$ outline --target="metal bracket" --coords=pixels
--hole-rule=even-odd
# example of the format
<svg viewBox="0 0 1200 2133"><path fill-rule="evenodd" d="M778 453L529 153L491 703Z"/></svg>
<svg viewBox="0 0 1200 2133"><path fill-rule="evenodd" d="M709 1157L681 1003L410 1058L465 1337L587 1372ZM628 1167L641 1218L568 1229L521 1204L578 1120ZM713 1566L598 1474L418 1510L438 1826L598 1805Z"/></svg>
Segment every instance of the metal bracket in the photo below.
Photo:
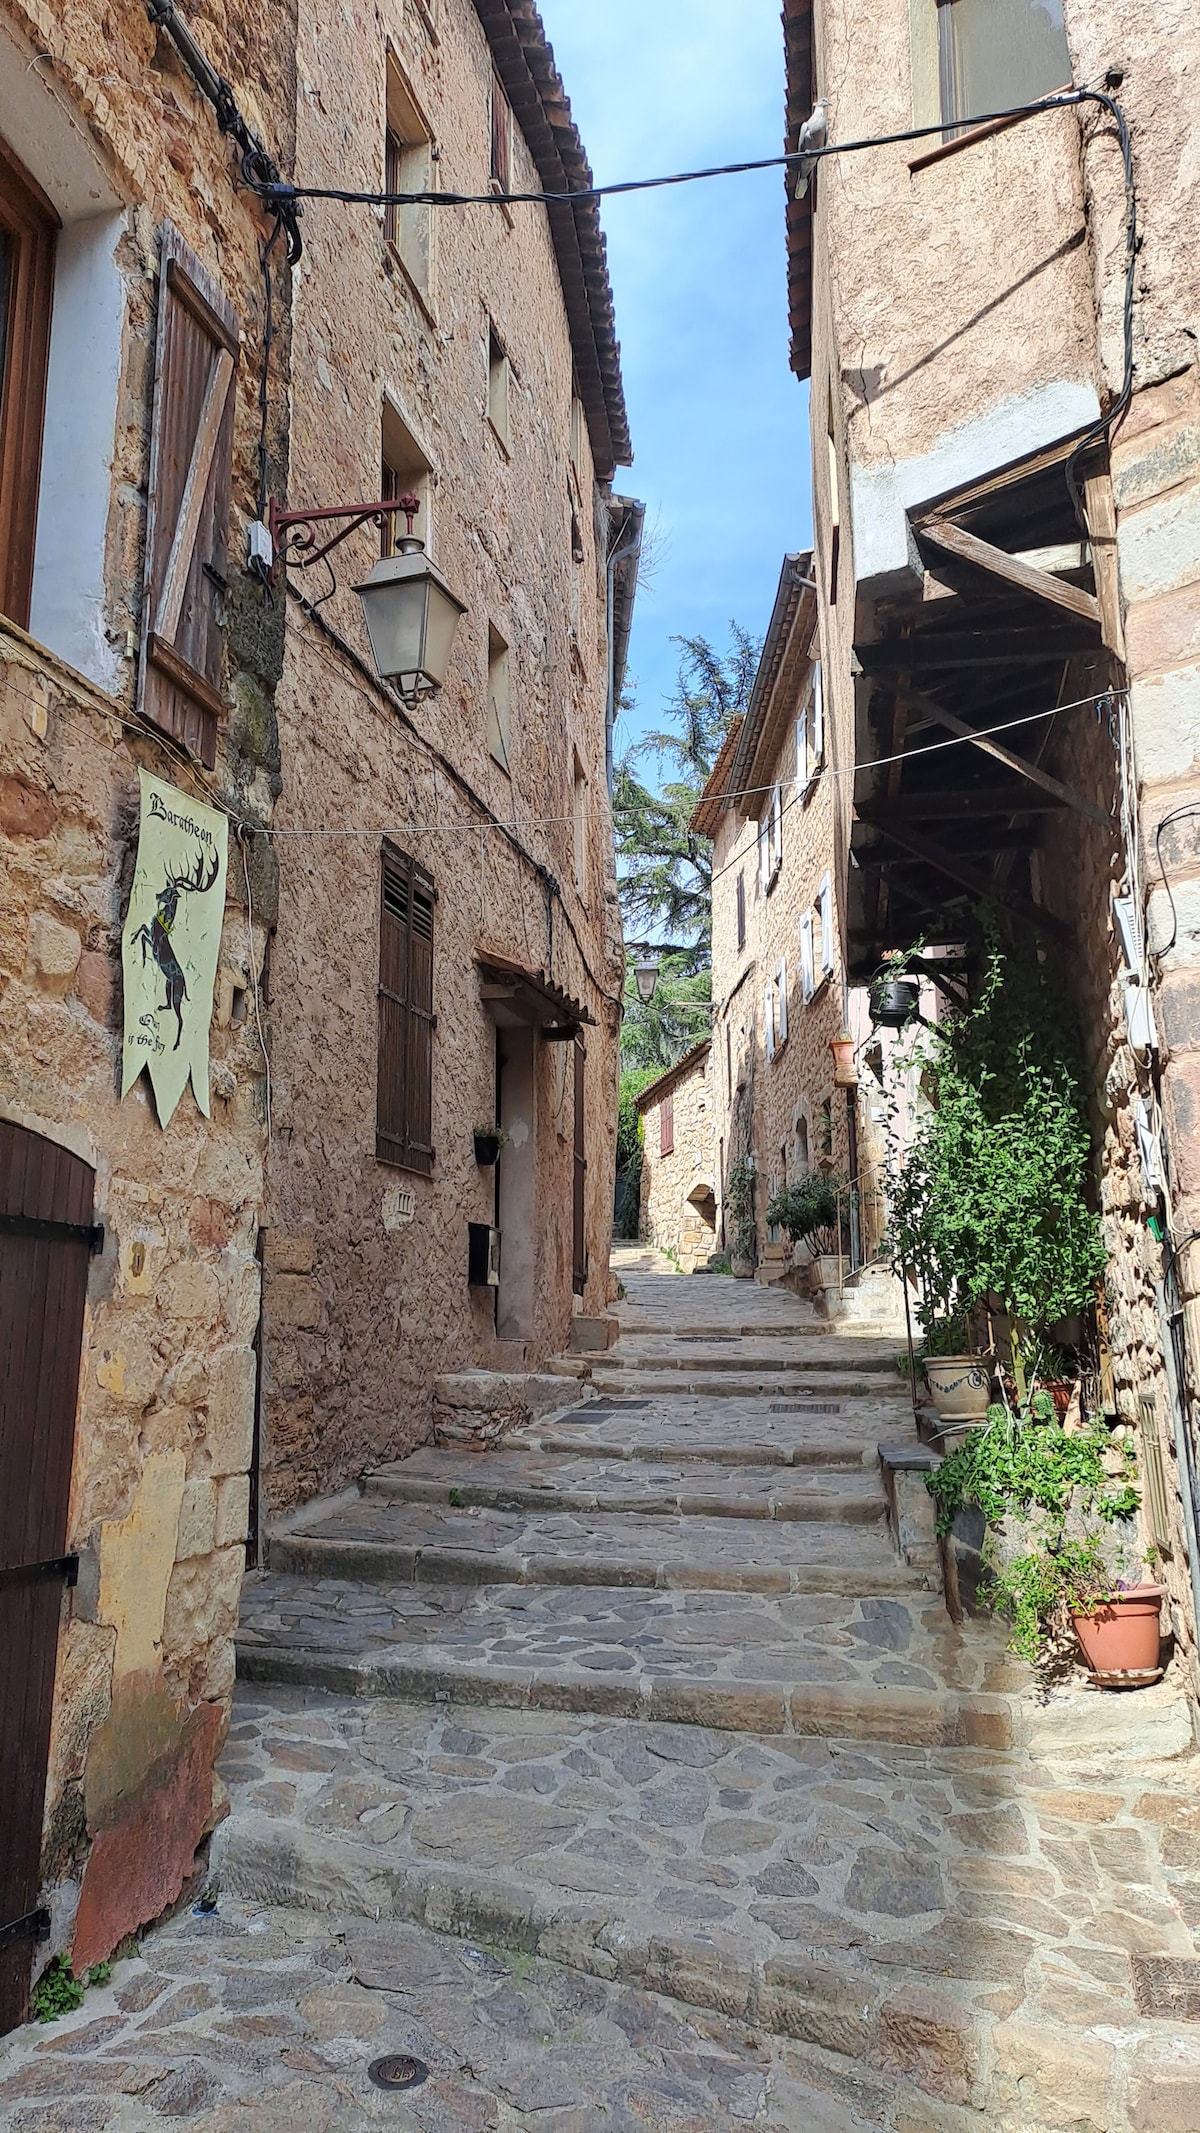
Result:
<svg viewBox="0 0 1200 2133"><path fill-rule="evenodd" d="M16 1213L0 1213L0 1233L24 1236L36 1239L84 1239L88 1242L90 1255L96 1256L103 1250L105 1235L104 1223L80 1224Z"/></svg>
<svg viewBox="0 0 1200 2133"><path fill-rule="evenodd" d="M49 1938L51 1930L51 1917L48 1908L38 1907L20 1918L0 1927L0 1950L26 1939L40 1941Z"/></svg>
<svg viewBox="0 0 1200 2133"><path fill-rule="evenodd" d="M21 1565L0 1566L0 1586L34 1578L61 1578L68 1588L76 1587L79 1579L80 1559L78 1554L68 1554L58 1557Z"/></svg>

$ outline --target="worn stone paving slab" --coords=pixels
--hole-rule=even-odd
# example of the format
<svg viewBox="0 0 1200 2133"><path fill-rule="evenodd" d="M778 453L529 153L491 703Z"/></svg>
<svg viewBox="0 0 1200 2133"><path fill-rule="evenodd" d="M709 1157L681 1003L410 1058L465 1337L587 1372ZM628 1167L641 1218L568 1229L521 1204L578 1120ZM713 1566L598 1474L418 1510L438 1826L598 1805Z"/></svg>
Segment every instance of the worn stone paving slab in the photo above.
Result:
<svg viewBox="0 0 1200 2133"><path fill-rule="evenodd" d="M110 1985L89 1991L84 2007L47 2029L34 2025L0 2044L0 2125L9 2133L147 2133L181 2123L205 2133L369 2133L380 2125L402 2133L629 2133L649 2127L668 2133L703 2133L749 2125L774 2133L886 2133L896 2104L883 2084L864 2075L843 2101L824 2084L821 2055L726 2019L541 1960L370 1918L339 1920L249 1906L226 1896L213 1914L187 1913L144 1938L139 1955L116 1964ZM405 2093L387 2093L371 2084L369 2064L389 2053L414 2055L428 2067L428 2079Z"/></svg>
<svg viewBox="0 0 1200 2133"><path fill-rule="evenodd" d="M363 1485L366 1496L448 1504L453 1490L456 1503L514 1510L552 1506L561 1512L622 1511L642 1515L677 1513L742 1518L830 1519L843 1524L874 1523L884 1517L884 1500L875 1448L868 1466L835 1470L790 1465L783 1444L774 1462L756 1446L757 1465L712 1460L624 1459L619 1448L577 1454L533 1451L522 1445L484 1456L426 1449L367 1474Z"/></svg>
<svg viewBox="0 0 1200 2133"><path fill-rule="evenodd" d="M940 1595L916 1591L902 1598L818 1594L774 1595L604 1587L464 1586L369 1586L355 1581L270 1575L247 1581L238 1640L239 1670L253 1680L305 1678L358 1692L420 1696L438 1692L499 1703L532 1701L560 1708L648 1710L707 1723L776 1732L790 1726L831 1732L898 1725L897 1739L941 1737L958 1698L995 1697L1019 1679L994 1630L965 1636L948 1621Z"/></svg>
<svg viewBox="0 0 1200 2133"><path fill-rule="evenodd" d="M897 1401L853 1402L784 1388L770 1400L746 1401L714 1413L714 1401L696 1394L672 1401L656 1398L635 1412L607 1406L602 1396L545 1422L532 1422L501 1441L506 1453L529 1449L662 1462L687 1460L743 1465L755 1463L822 1466L874 1465L880 1439L901 1429L911 1429L911 1408Z"/></svg>
<svg viewBox="0 0 1200 2133"><path fill-rule="evenodd" d="M518 1583L702 1588L757 1592L817 1591L861 1595L913 1589L916 1579L899 1562L883 1528L847 1529L831 1522L787 1522L776 1528L755 1520L699 1517L631 1517L613 1513L519 1512L395 1503L368 1497L339 1505L270 1538L268 1553L270 1570L313 1578L332 1577L398 1584L408 1582Z"/></svg>
<svg viewBox="0 0 1200 2133"><path fill-rule="evenodd" d="M667 1992L883 2069L913 2073L960 2105L975 2096L975 2073L995 2050L1012 2061L1039 2035L1044 2061L1082 2094L1119 2034L1126 2063L1178 2040L1178 2027L1137 2016L1129 1956L1151 1948L1187 1960L1197 1913L1194 1849L1200 1809L1186 1778L1146 1789L1135 1777L1097 1789L1015 1756L822 1742L750 1740L689 1727L651 1726L540 1714L435 1712L276 1690L266 1702L242 1688L223 1766L238 1812L217 1838L217 1871L242 1896L424 1921L464 1935L486 1931L590 1974ZM925 2042L906 2067L896 2053L898 2029ZM1106 2117L1059 2120L1109 2133Z"/></svg>

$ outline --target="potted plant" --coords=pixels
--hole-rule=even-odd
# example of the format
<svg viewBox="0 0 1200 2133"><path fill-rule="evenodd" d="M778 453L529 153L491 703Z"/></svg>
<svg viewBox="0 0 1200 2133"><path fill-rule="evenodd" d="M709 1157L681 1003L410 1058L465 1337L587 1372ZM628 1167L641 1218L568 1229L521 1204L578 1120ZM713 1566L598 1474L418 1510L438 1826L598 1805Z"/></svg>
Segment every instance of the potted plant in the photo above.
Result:
<svg viewBox="0 0 1200 2133"><path fill-rule="evenodd" d="M795 1245L803 1242L807 1247L816 1285L824 1289L840 1287L840 1255L837 1249L840 1230L840 1216L837 1186L828 1174L817 1171L778 1192L767 1207L768 1221L784 1229Z"/></svg>
<svg viewBox="0 0 1200 2133"><path fill-rule="evenodd" d="M970 1350L966 1317L956 1315L930 1320L923 1329L922 1363L925 1379L940 1421L949 1427L940 1432L943 1440L965 1427L980 1425L986 1420L990 1402L991 1371L987 1361Z"/></svg>
<svg viewBox="0 0 1200 2133"><path fill-rule="evenodd" d="M843 1027L839 1034L831 1040L830 1047L833 1058L835 1074L835 1084L839 1086L855 1086L857 1081L854 1067L855 1041L851 1032Z"/></svg>
<svg viewBox="0 0 1200 2133"><path fill-rule="evenodd" d="M729 1226L730 1271L735 1278L744 1279L753 1277L756 1260L756 1230L754 1218L754 1170L748 1158L741 1158L731 1166L726 1186L725 1205Z"/></svg>
<svg viewBox="0 0 1200 2133"><path fill-rule="evenodd" d="M998 1402L989 1409L985 1428L975 1431L926 1478L939 1537L949 1536L962 1509L980 1512L988 1528L987 1581L980 1590L985 1604L1012 1623L1011 1648L1032 1663L1041 1663L1073 1630L1096 1679L1104 1685L1137 1686L1157 1677L1160 1588L1126 1580L1121 1573L1130 1552L1120 1533L1128 1531L1139 1505L1133 1451L1114 1440L1103 1423L1069 1435L1062 1428L1048 1393L1035 1391L1027 1408L1016 1412Z"/></svg>
<svg viewBox="0 0 1200 2133"><path fill-rule="evenodd" d="M476 1126L473 1130L475 1162L482 1167L494 1167L498 1161L502 1148L508 1143L510 1136L498 1123L490 1126Z"/></svg>

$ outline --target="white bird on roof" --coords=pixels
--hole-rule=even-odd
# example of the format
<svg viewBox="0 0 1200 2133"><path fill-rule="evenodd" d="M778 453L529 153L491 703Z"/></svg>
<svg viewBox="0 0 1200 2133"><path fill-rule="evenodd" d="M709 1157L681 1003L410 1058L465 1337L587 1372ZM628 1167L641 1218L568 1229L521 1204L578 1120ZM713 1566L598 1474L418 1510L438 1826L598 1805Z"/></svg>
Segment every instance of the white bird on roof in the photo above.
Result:
<svg viewBox="0 0 1200 2133"><path fill-rule="evenodd" d="M816 100L813 110L800 129L797 147L802 159L796 164L797 174L794 197L799 200L807 196L813 175L820 159L816 155L804 157L803 150L824 148L827 141L827 118L829 107L828 99L821 97Z"/></svg>

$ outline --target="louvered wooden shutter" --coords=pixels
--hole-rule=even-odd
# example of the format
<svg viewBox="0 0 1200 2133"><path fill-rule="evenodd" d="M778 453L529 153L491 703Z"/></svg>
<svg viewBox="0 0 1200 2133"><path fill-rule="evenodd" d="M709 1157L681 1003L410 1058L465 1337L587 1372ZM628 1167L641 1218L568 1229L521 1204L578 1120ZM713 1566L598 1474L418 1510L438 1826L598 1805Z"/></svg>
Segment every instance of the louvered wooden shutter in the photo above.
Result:
<svg viewBox="0 0 1200 2133"><path fill-rule="evenodd" d="M740 952L746 947L746 903L744 874L739 870L736 880L737 947Z"/></svg>
<svg viewBox="0 0 1200 2133"><path fill-rule="evenodd" d="M821 928L821 970L824 975L832 974L834 966L834 920L831 878L827 873L821 881L818 893L818 904Z"/></svg>
<svg viewBox="0 0 1200 2133"><path fill-rule="evenodd" d="M376 1154L378 1159L429 1175L433 1167L432 1118L433 1033L437 1022L433 1010L433 947L435 891L432 881L409 856L386 844L382 853L381 890Z"/></svg>
<svg viewBox="0 0 1200 2133"><path fill-rule="evenodd" d="M225 587L236 369L240 341L236 313L176 231L168 224L162 238L143 591L139 708L146 718L178 739L210 769L215 763L218 721L222 713L222 605Z"/></svg>
<svg viewBox="0 0 1200 2133"><path fill-rule="evenodd" d="M800 936L801 992L802 1000L806 1003L813 998L815 991L815 974L813 928L813 917L810 911L801 915L799 923Z"/></svg>
<svg viewBox="0 0 1200 2133"><path fill-rule="evenodd" d="M666 1157L674 1152L673 1091L663 1099L660 1110L660 1156Z"/></svg>

